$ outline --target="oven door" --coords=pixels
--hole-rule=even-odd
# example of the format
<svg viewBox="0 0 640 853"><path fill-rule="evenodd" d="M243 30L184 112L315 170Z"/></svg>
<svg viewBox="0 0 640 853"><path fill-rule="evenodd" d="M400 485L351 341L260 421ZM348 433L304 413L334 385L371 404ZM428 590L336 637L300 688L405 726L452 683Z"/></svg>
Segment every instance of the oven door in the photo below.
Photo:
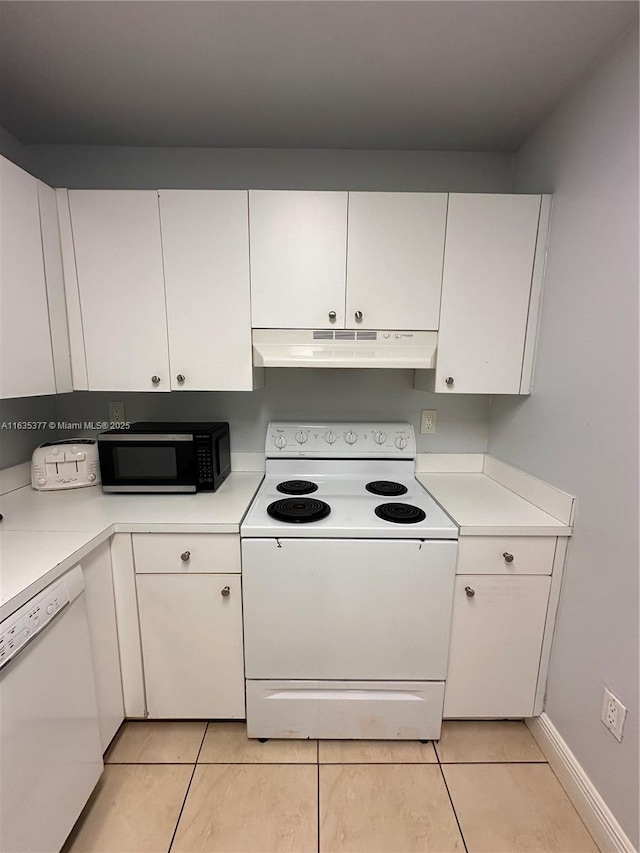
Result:
<svg viewBox="0 0 640 853"><path fill-rule="evenodd" d="M191 434L162 435L107 434L98 437L99 458L103 492L196 492L197 466L194 440Z"/></svg>
<svg viewBox="0 0 640 853"><path fill-rule="evenodd" d="M247 679L277 679L444 680L446 675L452 606L457 542L453 541L313 539L255 539L242 541L244 630L246 675Z"/></svg>

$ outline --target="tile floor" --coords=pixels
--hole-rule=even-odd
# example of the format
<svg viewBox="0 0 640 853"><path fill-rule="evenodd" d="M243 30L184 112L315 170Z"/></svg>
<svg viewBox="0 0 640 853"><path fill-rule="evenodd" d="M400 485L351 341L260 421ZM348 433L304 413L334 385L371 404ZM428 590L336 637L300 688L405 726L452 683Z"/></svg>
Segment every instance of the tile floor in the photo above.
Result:
<svg viewBox="0 0 640 853"><path fill-rule="evenodd" d="M266 743L247 739L243 722L128 722L123 725L105 757L105 772L62 852L99 851L106 853L181 853L207 851L246 853L361 851L365 853L409 853L413 851L488 853L590 853L597 848L523 722L445 722L439 743L271 740Z"/></svg>

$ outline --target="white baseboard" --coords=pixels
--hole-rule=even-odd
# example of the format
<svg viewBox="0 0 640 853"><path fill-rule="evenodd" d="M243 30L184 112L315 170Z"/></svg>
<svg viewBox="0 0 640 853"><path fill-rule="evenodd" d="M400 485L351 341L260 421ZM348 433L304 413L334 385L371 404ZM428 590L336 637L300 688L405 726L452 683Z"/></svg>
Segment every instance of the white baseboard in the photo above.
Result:
<svg viewBox="0 0 640 853"><path fill-rule="evenodd" d="M603 853L638 853L607 805L547 715L544 713L537 717L525 720L529 729L587 828Z"/></svg>

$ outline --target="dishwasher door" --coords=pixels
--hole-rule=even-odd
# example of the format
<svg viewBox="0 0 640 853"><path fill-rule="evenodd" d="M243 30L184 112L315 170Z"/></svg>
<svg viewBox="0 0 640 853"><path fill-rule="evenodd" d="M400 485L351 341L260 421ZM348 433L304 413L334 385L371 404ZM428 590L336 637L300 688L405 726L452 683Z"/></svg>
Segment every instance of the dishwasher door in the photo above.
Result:
<svg viewBox="0 0 640 853"><path fill-rule="evenodd" d="M0 852L5 853L58 853L101 775L103 766L82 574L79 565L3 622L0 628L4 648L15 642L18 632L27 637L16 655L7 662L5 657L0 674Z"/></svg>

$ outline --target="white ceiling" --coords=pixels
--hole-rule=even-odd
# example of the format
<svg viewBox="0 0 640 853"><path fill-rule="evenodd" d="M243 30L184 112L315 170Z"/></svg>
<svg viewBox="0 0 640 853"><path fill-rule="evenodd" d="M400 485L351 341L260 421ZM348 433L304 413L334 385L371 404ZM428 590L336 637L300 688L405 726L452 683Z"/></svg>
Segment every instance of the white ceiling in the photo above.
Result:
<svg viewBox="0 0 640 853"><path fill-rule="evenodd" d="M0 124L25 143L239 147L516 151L555 105L607 53L638 16L639 3L613 0L470 0L385 0L381 2L333 0L182 2L24 0L0 4Z"/></svg>

